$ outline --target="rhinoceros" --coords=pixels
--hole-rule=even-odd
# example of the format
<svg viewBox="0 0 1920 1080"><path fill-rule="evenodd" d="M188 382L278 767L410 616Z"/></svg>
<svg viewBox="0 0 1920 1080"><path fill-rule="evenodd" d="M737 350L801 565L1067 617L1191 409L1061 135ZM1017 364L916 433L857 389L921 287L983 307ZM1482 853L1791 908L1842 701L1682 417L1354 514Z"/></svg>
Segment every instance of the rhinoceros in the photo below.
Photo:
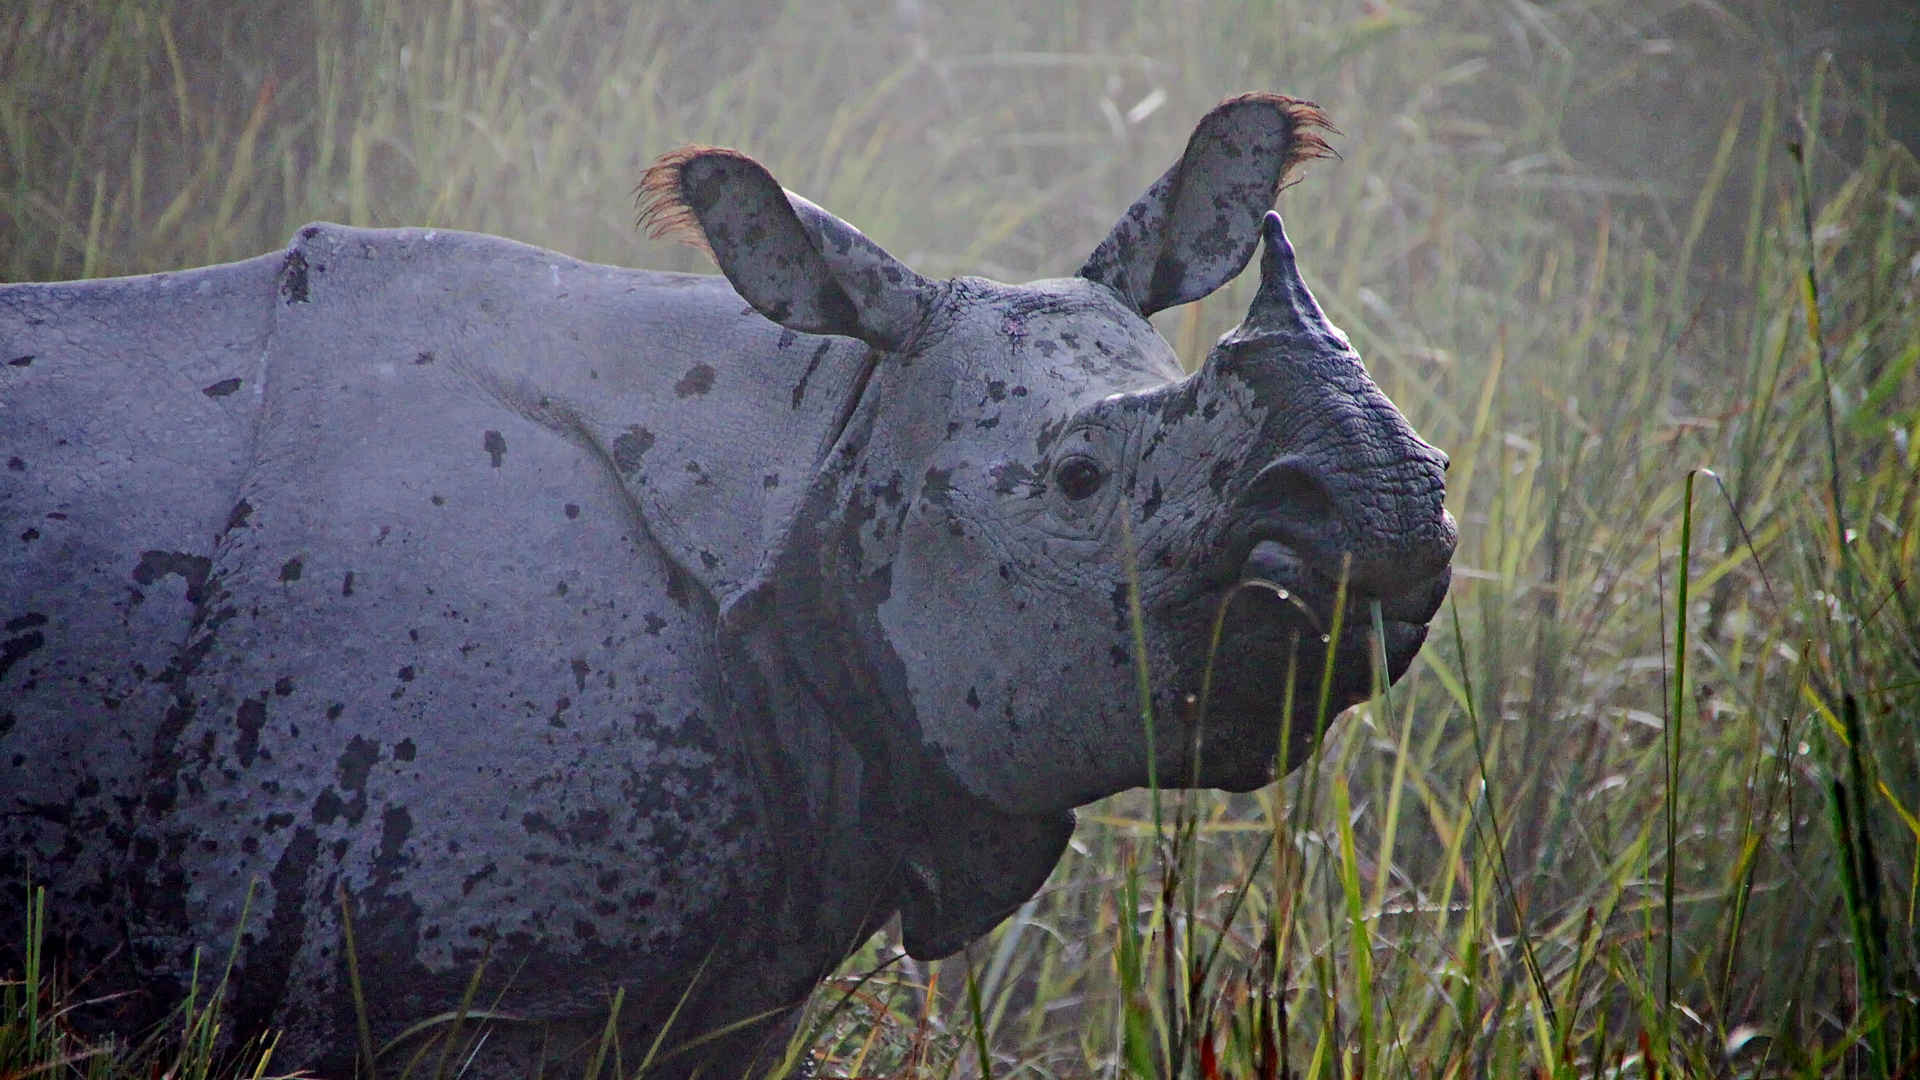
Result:
<svg viewBox="0 0 1920 1080"><path fill-rule="evenodd" d="M576 1068L619 991L626 1044L696 1045L658 1067L735 1076L766 1055L813 986L896 912L907 953L939 958L984 933L1038 890L1070 836L1075 806L1149 781L1252 790L1296 762L1274 760L1282 728L1311 733L1324 648L1334 649L1336 710L1370 693L1376 646L1396 679L1407 667L1446 588L1456 529L1443 507L1445 456L1413 432L1303 285L1273 203L1289 168L1324 151L1319 111L1293 98L1254 93L1221 104L1073 277L1022 284L924 278L738 153L696 148L663 158L643 182L649 221L705 245L724 277L598 267L500 238L428 229L301 228L285 251L227 265L131 279L0 287L0 881L47 886L56 949L98 989L139 988L108 1022L125 1025L177 1002L199 956L202 989L234 949L228 1028L285 1031L274 1063L346 1077L374 1050L391 1071L419 1044L408 1025L455 1008L474 975L488 1027L480 1075ZM1262 282L1246 318L1189 377L1147 317L1214 291L1244 269L1263 237ZM1340 578L1354 604L1380 609L1324 645ZM1312 684L1282 716L1290 656ZM1150 741L1138 685L1144 669L1161 733ZM9 902L0 930L18 942L21 905Z"/></svg>

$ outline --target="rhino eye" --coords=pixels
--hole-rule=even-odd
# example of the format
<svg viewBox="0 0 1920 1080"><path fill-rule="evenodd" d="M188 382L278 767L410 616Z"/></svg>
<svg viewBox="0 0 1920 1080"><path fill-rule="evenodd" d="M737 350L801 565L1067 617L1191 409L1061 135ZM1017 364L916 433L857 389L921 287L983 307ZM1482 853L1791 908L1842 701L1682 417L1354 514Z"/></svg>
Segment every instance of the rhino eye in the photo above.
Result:
<svg viewBox="0 0 1920 1080"><path fill-rule="evenodd" d="M1092 459L1084 456L1075 456L1067 459L1058 467L1055 474L1060 490L1068 499L1077 501L1089 497L1099 489L1105 478L1105 473L1099 464Z"/></svg>

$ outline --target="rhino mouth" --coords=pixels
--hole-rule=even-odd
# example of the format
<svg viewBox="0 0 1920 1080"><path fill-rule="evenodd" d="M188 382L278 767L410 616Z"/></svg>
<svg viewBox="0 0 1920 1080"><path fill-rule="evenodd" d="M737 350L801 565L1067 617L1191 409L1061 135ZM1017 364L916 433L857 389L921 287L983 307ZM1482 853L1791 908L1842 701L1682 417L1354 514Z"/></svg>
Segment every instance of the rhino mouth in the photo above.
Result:
<svg viewBox="0 0 1920 1080"><path fill-rule="evenodd" d="M1328 633L1339 594L1339 584L1305 562L1293 549L1280 541L1264 540L1256 543L1241 566L1241 582L1260 582L1274 587L1269 593L1273 600L1289 606L1322 634ZM1377 596L1358 588L1349 589L1343 625L1364 630L1371 625L1371 604L1379 602L1382 622L1387 625L1390 674L1396 680L1419 647L1416 641L1395 668L1392 625L1425 627L1437 612L1450 586L1451 567L1443 567L1439 572L1398 592Z"/></svg>
<svg viewBox="0 0 1920 1080"><path fill-rule="evenodd" d="M1428 624L1444 601L1452 577L1449 567L1388 596L1349 588L1338 642L1329 641L1339 586L1282 541L1257 541L1241 563L1216 662L1198 778L1203 785L1241 791L1258 788L1301 762L1312 745L1328 645L1335 649L1326 718L1371 697L1376 690L1373 605L1378 602L1387 681L1398 681L1426 640ZM1285 763L1275 761L1283 728L1293 730ZM1288 699L1292 700L1291 723L1282 723ZM1290 693L1287 671L1295 672Z"/></svg>

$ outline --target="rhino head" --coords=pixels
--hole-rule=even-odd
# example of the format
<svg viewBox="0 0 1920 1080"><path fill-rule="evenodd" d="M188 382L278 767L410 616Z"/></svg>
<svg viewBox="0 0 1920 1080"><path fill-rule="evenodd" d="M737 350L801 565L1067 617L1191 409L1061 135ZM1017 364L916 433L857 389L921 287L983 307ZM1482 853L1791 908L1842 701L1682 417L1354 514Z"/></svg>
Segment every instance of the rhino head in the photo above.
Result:
<svg viewBox="0 0 1920 1080"><path fill-rule="evenodd" d="M1068 808L1149 781L1248 790L1272 780L1284 728L1297 761L1310 743L1326 649L1335 650L1330 714L1366 697L1373 686L1372 601L1380 604L1388 676L1398 678L1418 649L1446 588L1456 526L1443 507L1446 456L1415 434L1308 292L1272 203L1290 166L1326 151L1312 130L1326 123L1312 106L1272 94L1226 101L1201 121L1182 158L1135 204L1074 277L1013 286L967 276L938 282L919 276L843 221L781 188L762 167L734 152L694 149L669 156L647 176L654 223L695 232L749 305L793 331L856 337L871 346L868 372L844 407L842 430L753 588L731 605L732 625L758 627L760 664L774 652L802 702L846 734L903 807L931 791L951 792L946 817L1034 822L1040 879L1064 843ZM1147 320L1156 311L1202 298L1237 275L1265 236L1261 287L1246 318L1190 376ZM908 948L936 955L984 928L977 919L916 935L908 902ZM1339 641L1324 643L1343 576L1350 605ZM1139 673L1143 660L1159 729L1151 740L1142 719ZM1028 884L1000 890L1018 904L1040 880ZM919 813L923 831L960 828Z"/></svg>

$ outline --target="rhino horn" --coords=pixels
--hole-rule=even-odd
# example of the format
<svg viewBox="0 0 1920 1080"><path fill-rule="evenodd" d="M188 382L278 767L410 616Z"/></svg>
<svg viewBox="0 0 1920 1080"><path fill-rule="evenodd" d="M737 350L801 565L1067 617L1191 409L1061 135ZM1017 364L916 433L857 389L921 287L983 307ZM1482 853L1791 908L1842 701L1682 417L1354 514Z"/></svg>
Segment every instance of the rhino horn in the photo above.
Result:
<svg viewBox="0 0 1920 1080"><path fill-rule="evenodd" d="M1286 337L1298 339L1304 344L1325 346L1345 350L1349 345L1344 333L1332 325L1300 275L1294 252L1278 212L1268 210L1263 221L1264 247L1261 263L1261 283L1245 317L1233 336L1238 340L1260 337Z"/></svg>
<svg viewBox="0 0 1920 1080"><path fill-rule="evenodd" d="M655 238L676 238L702 248L711 256L742 298L769 320L796 331L854 337L886 351L898 350L921 326L938 289L848 223L796 194L784 190L762 165L737 151L708 147L689 147L666 154L646 171L639 186L640 223Z"/></svg>

